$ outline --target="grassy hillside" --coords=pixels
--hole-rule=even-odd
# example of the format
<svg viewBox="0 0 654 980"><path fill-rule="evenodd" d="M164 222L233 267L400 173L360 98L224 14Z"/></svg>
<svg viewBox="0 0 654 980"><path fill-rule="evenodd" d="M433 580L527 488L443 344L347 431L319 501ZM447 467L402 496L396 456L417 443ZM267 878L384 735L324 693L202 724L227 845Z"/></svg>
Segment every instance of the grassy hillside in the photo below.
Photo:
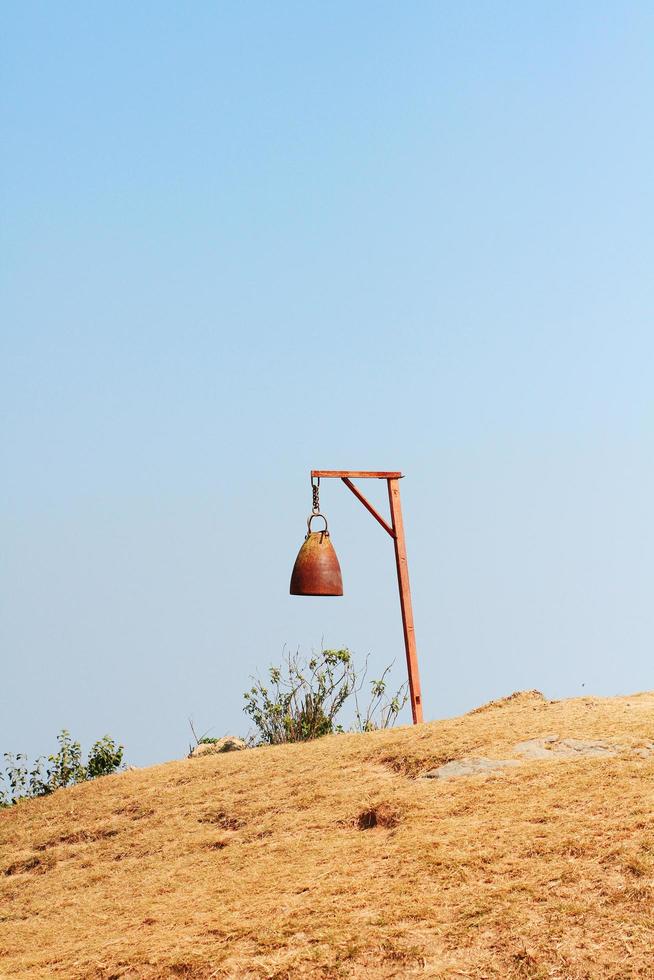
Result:
<svg viewBox="0 0 654 980"><path fill-rule="evenodd" d="M258 749L176 762L104 778L0 812L0 977L5 978L291 978L299 977L654 978L654 757L632 751L654 740L654 695L548 702L534 692L513 696L456 719L365 735L332 736L309 744ZM622 746L614 757L533 760L494 774L448 779L421 779L420 774L465 755L512 759L517 741L554 734L564 737L606 739Z"/></svg>

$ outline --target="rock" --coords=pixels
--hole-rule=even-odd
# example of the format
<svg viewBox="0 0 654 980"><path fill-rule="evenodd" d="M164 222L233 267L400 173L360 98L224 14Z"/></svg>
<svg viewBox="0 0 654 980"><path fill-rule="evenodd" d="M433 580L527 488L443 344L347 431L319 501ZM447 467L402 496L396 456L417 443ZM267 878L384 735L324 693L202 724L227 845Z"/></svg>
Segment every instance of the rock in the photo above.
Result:
<svg viewBox="0 0 654 980"><path fill-rule="evenodd" d="M189 758L215 754L224 752L239 751L247 748L246 742L242 739L232 736L226 736L214 742L206 742L197 744L189 754Z"/></svg>
<svg viewBox="0 0 654 980"><path fill-rule="evenodd" d="M592 739L560 738L554 734L546 737L528 740L517 744L513 747L513 751L525 759L545 759L555 757L563 758L584 757L602 757L613 756L621 751L625 751L625 747L602 740Z"/></svg>
<svg viewBox="0 0 654 980"><path fill-rule="evenodd" d="M586 758L608 758L622 752L628 752L642 758L648 758L654 755L654 742L647 743L643 746L633 748L601 739L561 738L557 735L553 734L516 743L512 750L521 759L501 760L476 757L455 760L423 774L421 778L442 779L496 773L505 768L520 766L524 762L532 760Z"/></svg>
<svg viewBox="0 0 654 980"><path fill-rule="evenodd" d="M497 772L504 768L520 766L520 761L514 760L497 760L485 758L470 758L452 761L436 769L423 774L423 778L431 778L442 779L481 774L487 774Z"/></svg>

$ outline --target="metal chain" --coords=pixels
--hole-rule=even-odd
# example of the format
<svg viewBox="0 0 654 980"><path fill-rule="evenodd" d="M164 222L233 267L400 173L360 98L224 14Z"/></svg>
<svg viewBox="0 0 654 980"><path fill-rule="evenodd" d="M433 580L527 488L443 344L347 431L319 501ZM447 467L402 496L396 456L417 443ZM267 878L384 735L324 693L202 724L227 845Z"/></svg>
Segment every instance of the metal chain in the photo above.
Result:
<svg viewBox="0 0 654 980"><path fill-rule="evenodd" d="M320 513L319 494L319 478L317 484L312 483L312 497L313 495L312 513L316 514Z"/></svg>

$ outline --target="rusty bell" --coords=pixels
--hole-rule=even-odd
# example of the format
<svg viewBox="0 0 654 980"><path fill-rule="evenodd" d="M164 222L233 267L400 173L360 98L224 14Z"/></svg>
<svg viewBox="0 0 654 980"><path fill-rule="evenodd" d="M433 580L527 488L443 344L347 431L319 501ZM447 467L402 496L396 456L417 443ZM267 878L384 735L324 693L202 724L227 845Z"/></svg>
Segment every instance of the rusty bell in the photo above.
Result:
<svg viewBox="0 0 654 980"><path fill-rule="evenodd" d="M290 585L290 594L305 596L343 596L342 576L338 559L330 538L326 518L321 513L312 513L307 521L308 531L304 542L299 551L293 568ZM325 522L325 527L320 531L311 532L311 522L317 516Z"/></svg>

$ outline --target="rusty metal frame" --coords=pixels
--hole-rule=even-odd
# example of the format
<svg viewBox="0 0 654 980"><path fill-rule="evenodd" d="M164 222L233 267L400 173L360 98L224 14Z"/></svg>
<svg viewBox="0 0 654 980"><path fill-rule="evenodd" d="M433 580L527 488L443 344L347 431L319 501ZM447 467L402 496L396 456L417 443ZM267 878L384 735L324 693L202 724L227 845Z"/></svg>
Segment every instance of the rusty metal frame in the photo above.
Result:
<svg viewBox="0 0 654 980"><path fill-rule="evenodd" d="M403 521L400 496L399 481L402 477L402 472L372 471L345 471L311 470L311 478L339 478L393 539L406 655L410 698L414 724L422 723L423 719L423 712L414 624ZM366 479L384 479L387 483L391 520L390 525L366 498L352 481L353 478Z"/></svg>

